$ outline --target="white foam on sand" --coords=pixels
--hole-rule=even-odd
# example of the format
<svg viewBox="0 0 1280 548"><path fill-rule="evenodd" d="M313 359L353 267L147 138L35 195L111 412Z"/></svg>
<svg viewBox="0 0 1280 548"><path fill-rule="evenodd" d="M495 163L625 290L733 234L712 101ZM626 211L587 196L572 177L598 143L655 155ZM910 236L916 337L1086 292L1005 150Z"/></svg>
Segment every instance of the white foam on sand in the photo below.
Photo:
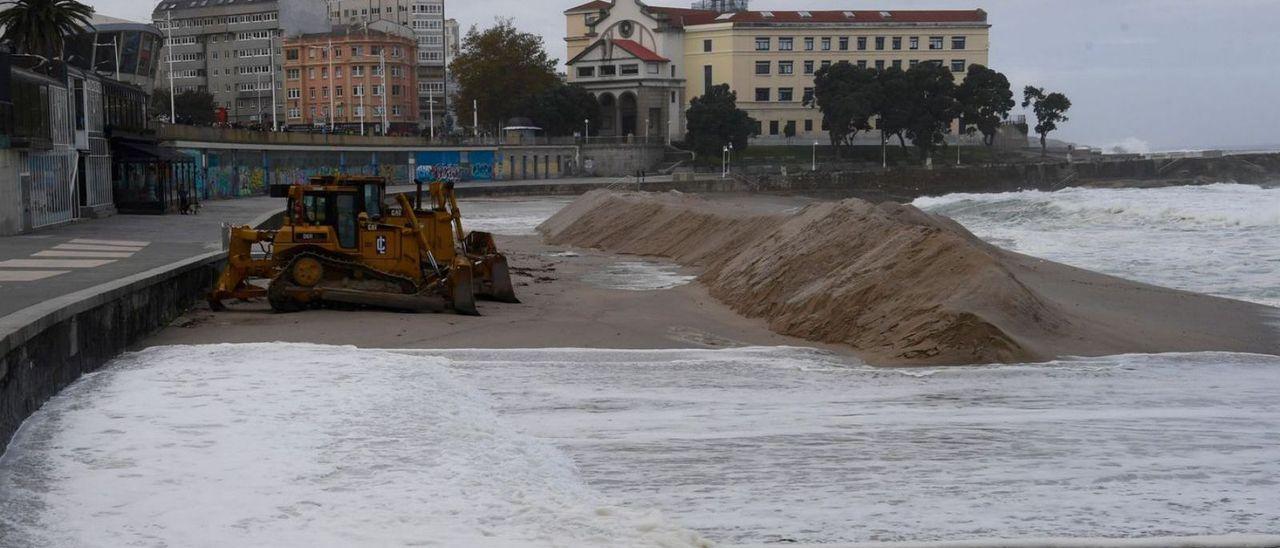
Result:
<svg viewBox="0 0 1280 548"><path fill-rule="evenodd" d="M271 344L155 348L122 357L104 370L77 381L27 421L0 461L0 545L41 547L124 546L579 546L697 546L699 539L654 512L619 509L583 483L569 457L546 443L521 433L494 413L486 396L456 380L442 359L335 347Z"/></svg>
<svg viewBox="0 0 1280 548"><path fill-rule="evenodd" d="M570 198L558 198L544 197L533 199L466 199L461 201L460 207L462 211L464 228L469 231L481 231L510 236L537 235L536 227L573 200Z"/></svg>
<svg viewBox="0 0 1280 548"><path fill-rule="evenodd" d="M616 289L634 291L651 291L669 289L689 284L695 280L697 276L681 274L679 265L657 263L649 261L634 260L613 263L583 276L583 280L590 284L609 289Z"/></svg>

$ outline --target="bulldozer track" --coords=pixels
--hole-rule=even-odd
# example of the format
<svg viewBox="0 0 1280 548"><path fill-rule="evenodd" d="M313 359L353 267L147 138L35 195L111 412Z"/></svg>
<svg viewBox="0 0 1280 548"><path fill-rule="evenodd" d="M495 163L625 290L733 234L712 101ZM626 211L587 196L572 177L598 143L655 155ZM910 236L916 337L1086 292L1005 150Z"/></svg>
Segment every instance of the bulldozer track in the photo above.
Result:
<svg viewBox="0 0 1280 548"><path fill-rule="evenodd" d="M303 251L292 256L281 271L284 273L271 282L268 292L268 299L274 309L282 311L295 311L306 307L289 298L285 293L288 289L301 287L292 281L290 273L297 262L305 258L317 259L326 269L332 268L347 271L352 278L358 273L360 278L382 280L399 286L402 294L409 295L417 294L420 290L419 285L411 278L379 270L362 263L330 254L313 251Z"/></svg>

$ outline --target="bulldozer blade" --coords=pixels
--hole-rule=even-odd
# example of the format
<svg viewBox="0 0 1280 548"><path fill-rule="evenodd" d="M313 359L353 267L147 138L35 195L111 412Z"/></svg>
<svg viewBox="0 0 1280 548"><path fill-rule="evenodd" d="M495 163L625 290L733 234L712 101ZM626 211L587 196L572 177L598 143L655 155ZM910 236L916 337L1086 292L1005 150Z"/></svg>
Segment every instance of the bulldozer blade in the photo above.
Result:
<svg viewBox="0 0 1280 548"><path fill-rule="evenodd" d="M491 261L489 270L490 278L488 282L489 290L480 294L480 297L499 302L519 304L520 300L516 297L510 274L510 270L505 256L498 254Z"/></svg>
<svg viewBox="0 0 1280 548"><path fill-rule="evenodd" d="M470 265L460 261L452 267L449 279L452 302L452 307L457 314L479 316L476 304L476 298Z"/></svg>
<svg viewBox="0 0 1280 548"><path fill-rule="evenodd" d="M226 310L226 306L222 302L221 298L217 295L211 292L207 297L207 302L211 310L215 312L221 312Z"/></svg>
<svg viewBox="0 0 1280 548"><path fill-rule="evenodd" d="M345 289L326 289L321 296L322 300L329 302L417 312L444 312L447 307L444 300L437 297L421 295L396 294Z"/></svg>

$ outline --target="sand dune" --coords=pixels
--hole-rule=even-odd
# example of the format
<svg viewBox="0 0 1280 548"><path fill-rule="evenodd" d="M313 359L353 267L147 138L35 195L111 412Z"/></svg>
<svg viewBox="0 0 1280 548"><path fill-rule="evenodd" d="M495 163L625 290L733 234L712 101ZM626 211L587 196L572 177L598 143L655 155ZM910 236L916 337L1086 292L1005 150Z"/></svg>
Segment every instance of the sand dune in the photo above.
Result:
<svg viewBox="0 0 1280 548"><path fill-rule="evenodd" d="M847 344L870 362L884 364L939 364L1016 363L1047 360L1062 356L1216 350L1280 354L1280 336L1268 322L1279 311L1263 306L1141 284L1012 253L987 244L950 219L898 204L875 205L856 199L815 204L793 213L757 207L748 199L735 203L675 193L657 194L592 191L562 210L538 228L550 243L597 248L620 253L667 257L702 270L700 279L714 296L743 315L765 319L775 332L821 342Z"/></svg>

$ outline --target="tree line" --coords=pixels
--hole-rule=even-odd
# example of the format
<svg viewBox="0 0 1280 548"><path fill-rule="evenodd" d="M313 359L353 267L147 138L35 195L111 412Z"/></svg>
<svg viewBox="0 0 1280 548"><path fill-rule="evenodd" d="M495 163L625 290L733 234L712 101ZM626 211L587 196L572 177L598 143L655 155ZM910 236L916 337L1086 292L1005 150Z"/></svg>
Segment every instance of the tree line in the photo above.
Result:
<svg viewBox="0 0 1280 548"><path fill-rule="evenodd" d="M970 65L963 81L957 84L950 68L934 63L921 63L907 70L896 67L877 69L842 61L816 71L813 95L805 98L805 105L821 110L823 125L835 150L851 149L859 133L879 130L885 140L894 139L905 149L909 140L925 159L940 146L956 121L963 134L982 133L984 145L992 145L1001 126L1015 105L1014 94L1006 75L979 64ZM757 131L755 122L736 106L736 96L727 85L714 86L706 95L693 100L687 114L688 127L687 144L696 151L713 154L730 142L737 151L745 148L749 137ZM1024 90L1023 108L1030 107L1037 120L1034 130L1040 137L1042 152L1047 149L1047 135L1068 119L1065 115L1072 105L1065 95L1028 85ZM794 128L788 124L788 137Z"/></svg>
<svg viewBox="0 0 1280 548"><path fill-rule="evenodd" d="M950 68L937 63L921 63L905 71L897 67L877 69L842 62L817 70L811 106L821 109L824 124L833 144L851 146L858 133L878 129L886 139L896 138L902 147L910 140L924 158L941 145L956 121L962 134L982 133L984 145L992 145L1002 124L1016 104L1009 81L1005 75L980 64L970 64L965 77L958 85ZM1071 102L1062 94L1028 86L1024 91L1024 107L1031 106L1038 121L1035 130L1040 136L1043 151L1046 147L1047 135L1065 120Z"/></svg>

